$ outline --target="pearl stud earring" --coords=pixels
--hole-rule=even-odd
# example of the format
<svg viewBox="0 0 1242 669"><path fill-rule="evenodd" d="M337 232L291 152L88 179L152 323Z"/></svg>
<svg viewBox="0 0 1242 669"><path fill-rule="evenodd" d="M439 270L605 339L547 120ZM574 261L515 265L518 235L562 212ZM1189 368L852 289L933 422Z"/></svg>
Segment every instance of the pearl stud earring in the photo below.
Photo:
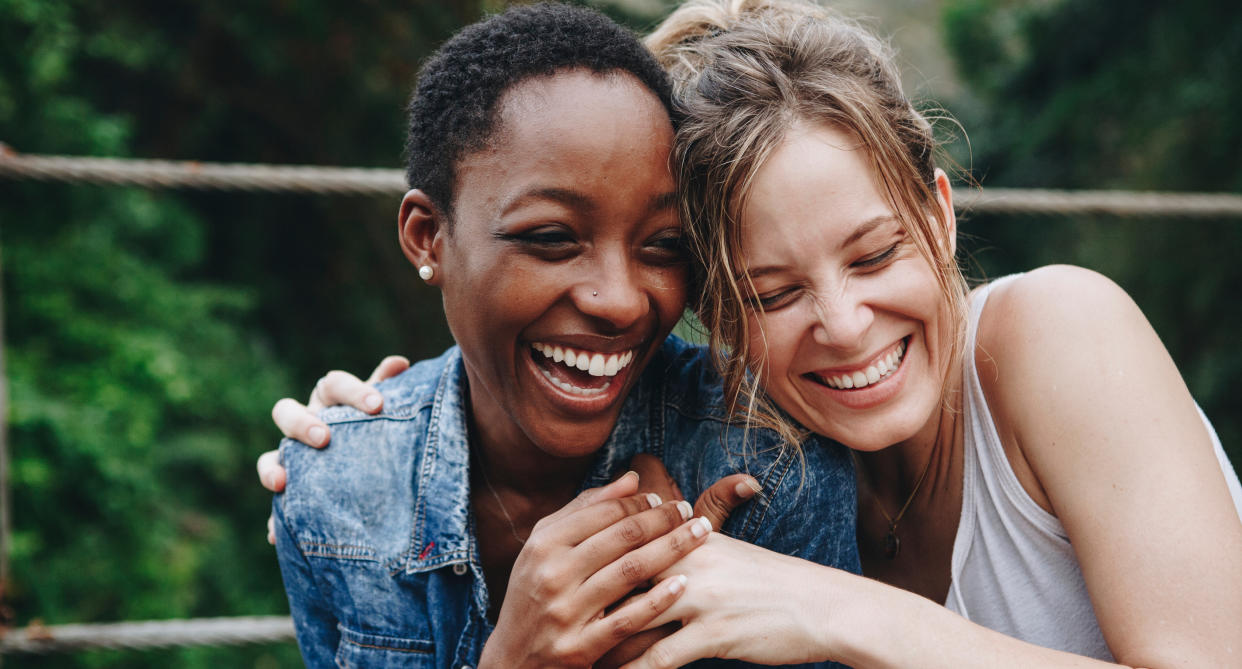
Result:
<svg viewBox="0 0 1242 669"><path fill-rule="evenodd" d="M425 281L430 281L434 275L434 271L432 267L428 265L423 265L418 268L418 274L421 279Z"/></svg>

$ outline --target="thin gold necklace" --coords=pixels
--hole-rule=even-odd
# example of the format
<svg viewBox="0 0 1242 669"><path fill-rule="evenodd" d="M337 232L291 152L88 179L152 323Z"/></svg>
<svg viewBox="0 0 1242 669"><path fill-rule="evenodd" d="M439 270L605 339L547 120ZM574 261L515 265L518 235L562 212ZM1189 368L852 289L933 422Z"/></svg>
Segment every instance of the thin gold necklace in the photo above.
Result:
<svg viewBox="0 0 1242 669"><path fill-rule="evenodd" d="M475 456L474 459L478 467L486 487L500 509L508 525L514 539L521 545L525 544L526 540L521 537L516 529L516 525L512 517L491 482L486 472L486 468L482 460L482 454L474 453L474 449L471 449L471 453Z"/></svg>
<svg viewBox="0 0 1242 669"><path fill-rule="evenodd" d="M878 509L888 523L889 528L883 542L884 556L891 561L899 555L901 544L900 540L896 532L898 524L910 506L917 494L930 468L933 457L929 454L928 460L912 491L901 508L895 516L890 517L877 497L875 502ZM855 465L858 466L858 459L857 454L851 451L855 459Z"/></svg>

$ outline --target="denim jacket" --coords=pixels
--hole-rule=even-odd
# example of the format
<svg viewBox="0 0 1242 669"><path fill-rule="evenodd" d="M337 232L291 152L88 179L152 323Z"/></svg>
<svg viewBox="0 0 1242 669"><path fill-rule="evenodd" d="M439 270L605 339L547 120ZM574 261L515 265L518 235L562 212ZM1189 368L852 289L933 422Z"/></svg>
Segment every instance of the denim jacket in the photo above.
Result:
<svg viewBox="0 0 1242 669"><path fill-rule="evenodd" d="M453 348L437 359L425 361L378 386L385 397L383 413L370 416L346 407L327 408L321 416L332 428L332 445L320 451L286 439L279 450L288 473L287 489L273 500L278 556L303 657L309 667L474 667L493 625L487 619L489 597L479 561L469 489L465 374L459 349ZM670 336L631 392L610 438L600 451L582 489L603 485L626 470L630 457L643 451L659 456L690 501L717 479L740 470L753 474L764 492L735 511L723 528L725 533L770 549L858 573L859 564L855 538L856 500L852 461L843 446L825 442L804 444L805 469L795 453L780 451L773 433L727 424L720 382L705 351Z"/></svg>

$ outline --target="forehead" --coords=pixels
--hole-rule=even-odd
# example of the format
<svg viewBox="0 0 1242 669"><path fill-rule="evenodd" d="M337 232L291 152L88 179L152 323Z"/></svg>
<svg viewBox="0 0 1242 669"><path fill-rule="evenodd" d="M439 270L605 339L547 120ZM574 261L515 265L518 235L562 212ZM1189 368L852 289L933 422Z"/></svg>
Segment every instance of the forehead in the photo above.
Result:
<svg viewBox="0 0 1242 669"><path fill-rule="evenodd" d="M672 141L672 128L666 111L659 99L633 76L625 73L600 74L576 69L528 79L513 86L499 101L496 126L486 146L463 157L458 165L458 201L483 199L504 201L532 188L572 189L597 199L633 198L673 190L673 183L667 160Z"/></svg>
<svg viewBox="0 0 1242 669"><path fill-rule="evenodd" d="M867 150L852 134L828 125L795 124L756 173L741 212L743 240L751 253L775 250L773 242L784 239L794 246L814 238L816 242L824 243L848 236L855 227L881 216L893 216L893 209L876 182Z"/></svg>

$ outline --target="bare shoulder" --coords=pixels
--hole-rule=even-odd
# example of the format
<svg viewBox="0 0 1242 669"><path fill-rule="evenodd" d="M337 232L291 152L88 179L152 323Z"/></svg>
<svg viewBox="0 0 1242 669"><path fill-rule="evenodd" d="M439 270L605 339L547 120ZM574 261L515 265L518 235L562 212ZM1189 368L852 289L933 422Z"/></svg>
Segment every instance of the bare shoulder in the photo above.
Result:
<svg viewBox="0 0 1242 669"><path fill-rule="evenodd" d="M1060 265L1041 268L994 287L981 316L974 354L981 384L1013 469L1032 498L1047 510L1053 511L1055 494L1047 488L1048 457L1060 453L1081 454L1083 449L1069 445L1091 443L1093 450L1106 447L1094 430L1099 426L1132 420L1150 402L1167 408L1169 402L1193 409L1189 394L1163 344L1132 299L1115 282L1100 274L1083 268ZM1142 397L1134 396L1141 387Z"/></svg>
<svg viewBox="0 0 1242 669"><path fill-rule="evenodd" d="M997 354L1017 355L1069 339L1080 347L1089 348L1090 343L1109 333L1140 325L1146 327L1146 321L1129 295L1111 279L1089 269L1065 265L1053 265L1034 270L994 288L979 324L979 342L986 347L995 349ZM1083 335L1097 334L1083 341Z"/></svg>
<svg viewBox="0 0 1242 669"><path fill-rule="evenodd" d="M1160 340L1136 304L1124 290L1109 278L1088 269L1056 264L1035 270L993 288L980 320L975 355L981 371L998 366L1012 370L1010 374L992 374L993 384L981 377L992 392L1010 390L1028 393L1044 379L1063 391L1089 373L1111 377L1125 374L1133 358L1125 359L1124 355L1154 356L1171 362Z"/></svg>

